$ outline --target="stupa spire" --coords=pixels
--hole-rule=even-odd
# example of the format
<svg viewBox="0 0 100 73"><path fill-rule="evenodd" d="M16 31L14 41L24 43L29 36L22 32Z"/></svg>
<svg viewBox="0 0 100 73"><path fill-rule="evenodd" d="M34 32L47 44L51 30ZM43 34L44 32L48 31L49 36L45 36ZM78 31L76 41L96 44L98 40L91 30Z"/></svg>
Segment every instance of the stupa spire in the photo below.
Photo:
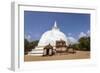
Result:
<svg viewBox="0 0 100 73"><path fill-rule="evenodd" d="M57 22L55 20L54 24L53 29L58 29Z"/></svg>
<svg viewBox="0 0 100 73"><path fill-rule="evenodd" d="M55 28L57 28L57 24L55 20L54 27Z"/></svg>

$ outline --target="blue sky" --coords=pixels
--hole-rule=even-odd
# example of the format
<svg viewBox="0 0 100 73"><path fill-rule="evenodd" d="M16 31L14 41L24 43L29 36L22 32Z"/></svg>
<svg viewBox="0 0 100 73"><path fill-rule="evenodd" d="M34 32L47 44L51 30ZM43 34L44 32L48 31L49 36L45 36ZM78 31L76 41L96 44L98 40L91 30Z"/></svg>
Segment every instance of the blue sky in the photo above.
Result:
<svg viewBox="0 0 100 73"><path fill-rule="evenodd" d="M56 21L58 26L63 33L65 33L65 35L69 37L69 36L74 38L77 39L79 38L79 35L86 35L86 33L90 31L90 14L86 14L72 13L66 13L50 12L44 12L28 11L24 11L24 34L29 38L31 38L31 40L39 40L41 36L45 31L50 30L53 26L55 21Z"/></svg>

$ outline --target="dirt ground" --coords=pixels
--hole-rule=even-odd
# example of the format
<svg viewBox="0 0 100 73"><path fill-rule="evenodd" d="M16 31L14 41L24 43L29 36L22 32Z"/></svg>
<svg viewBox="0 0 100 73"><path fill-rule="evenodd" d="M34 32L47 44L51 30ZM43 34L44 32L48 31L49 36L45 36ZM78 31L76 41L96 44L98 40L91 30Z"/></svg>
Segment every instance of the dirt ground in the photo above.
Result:
<svg viewBox="0 0 100 73"><path fill-rule="evenodd" d="M53 60L66 60L79 59L89 59L90 57L90 51L75 51L77 52L73 54L71 53L62 54L58 54L51 56L34 56L26 55L24 56L24 60L25 62L36 61L40 61Z"/></svg>

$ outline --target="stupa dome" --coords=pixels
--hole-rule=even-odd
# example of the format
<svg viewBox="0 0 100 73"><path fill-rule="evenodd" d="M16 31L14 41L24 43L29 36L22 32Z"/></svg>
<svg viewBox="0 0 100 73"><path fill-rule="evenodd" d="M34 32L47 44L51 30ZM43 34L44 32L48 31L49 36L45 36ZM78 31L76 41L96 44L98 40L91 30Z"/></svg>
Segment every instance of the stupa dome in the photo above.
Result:
<svg viewBox="0 0 100 73"><path fill-rule="evenodd" d="M68 46L68 41L66 35L62 32L60 30L57 26L56 22L55 21L53 28L52 29L47 31L44 33L43 34L40 39L39 44L38 42L38 46L45 46L49 44L52 44L50 45L55 46L56 45L56 41L60 41L61 40L65 41L67 46Z"/></svg>

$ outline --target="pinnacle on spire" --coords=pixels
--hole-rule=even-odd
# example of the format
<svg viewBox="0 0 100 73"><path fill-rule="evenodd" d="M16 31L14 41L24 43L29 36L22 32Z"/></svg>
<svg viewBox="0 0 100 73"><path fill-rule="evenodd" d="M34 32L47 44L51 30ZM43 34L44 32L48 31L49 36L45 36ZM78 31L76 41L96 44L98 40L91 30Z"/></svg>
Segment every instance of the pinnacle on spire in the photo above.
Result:
<svg viewBox="0 0 100 73"><path fill-rule="evenodd" d="M54 27L55 28L57 28L57 24L55 20Z"/></svg>
<svg viewBox="0 0 100 73"><path fill-rule="evenodd" d="M59 27L58 29L57 24L55 20L54 25L52 29L60 30L59 29Z"/></svg>

